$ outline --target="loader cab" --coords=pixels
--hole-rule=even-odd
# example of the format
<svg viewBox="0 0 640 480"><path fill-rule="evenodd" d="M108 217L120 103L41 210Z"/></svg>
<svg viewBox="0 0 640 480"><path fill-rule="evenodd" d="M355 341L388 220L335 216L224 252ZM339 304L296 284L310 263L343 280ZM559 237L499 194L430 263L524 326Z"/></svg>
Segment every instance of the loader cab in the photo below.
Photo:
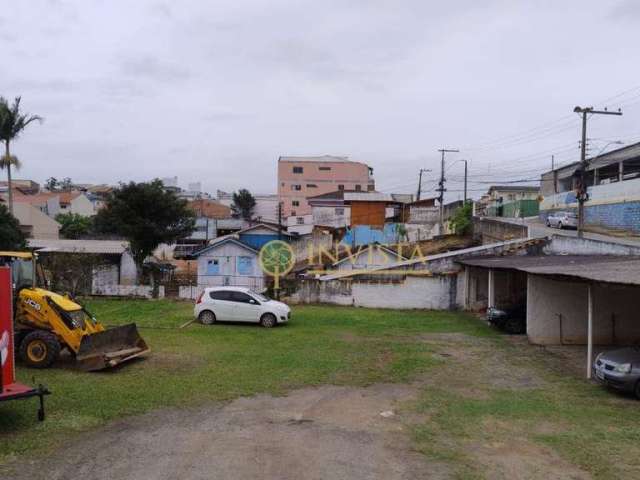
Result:
<svg viewBox="0 0 640 480"><path fill-rule="evenodd" d="M24 288L35 288L38 284L38 272L39 268L36 264L36 255L29 252L0 252L0 265L6 265L11 268L12 278L12 284L13 290L16 294Z"/></svg>

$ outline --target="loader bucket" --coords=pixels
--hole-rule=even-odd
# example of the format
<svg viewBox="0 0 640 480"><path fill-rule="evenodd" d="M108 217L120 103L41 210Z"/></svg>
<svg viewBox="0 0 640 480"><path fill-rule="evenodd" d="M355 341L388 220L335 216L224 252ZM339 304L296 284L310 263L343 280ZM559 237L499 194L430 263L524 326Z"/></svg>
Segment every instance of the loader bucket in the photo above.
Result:
<svg viewBox="0 0 640 480"><path fill-rule="evenodd" d="M84 336L76 356L77 363L83 370L90 371L100 370L113 367L149 352L149 348L138 332L136 323L115 327L104 331Z"/></svg>

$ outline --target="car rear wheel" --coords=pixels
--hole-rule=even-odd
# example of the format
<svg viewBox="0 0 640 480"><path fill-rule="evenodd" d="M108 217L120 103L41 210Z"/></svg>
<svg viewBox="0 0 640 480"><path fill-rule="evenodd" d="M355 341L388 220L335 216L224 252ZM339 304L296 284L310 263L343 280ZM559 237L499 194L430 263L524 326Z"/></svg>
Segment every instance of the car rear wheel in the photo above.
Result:
<svg viewBox="0 0 640 480"><path fill-rule="evenodd" d="M270 313L266 313L261 317L260 322L261 325L266 328L270 328L274 327L277 323L277 319L274 315Z"/></svg>
<svg viewBox="0 0 640 480"><path fill-rule="evenodd" d="M38 368L47 368L56 361L60 354L61 346L55 335L47 331L39 330L35 330L25 336L20 344L19 353L21 360L31 367Z"/></svg>
<svg viewBox="0 0 640 480"><path fill-rule="evenodd" d="M559 229L563 229L563 225L562 222L558 222L558 227Z"/></svg>
<svg viewBox="0 0 640 480"><path fill-rule="evenodd" d="M216 322L216 318L214 313L208 310L204 310L206 311L201 312L198 318L201 324L206 325L211 325L215 323Z"/></svg>

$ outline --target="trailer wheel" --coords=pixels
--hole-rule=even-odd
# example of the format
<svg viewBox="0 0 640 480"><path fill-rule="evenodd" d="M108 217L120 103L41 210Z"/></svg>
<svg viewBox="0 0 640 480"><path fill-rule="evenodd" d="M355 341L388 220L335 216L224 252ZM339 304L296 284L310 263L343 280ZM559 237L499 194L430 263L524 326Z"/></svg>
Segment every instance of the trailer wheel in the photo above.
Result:
<svg viewBox="0 0 640 480"><path fill-rule="evenodd" d="M35 330L26 335L20 344L19 355L22 361L31 367L38 368L46 368L56 361L60 354L61 346L55 335L49 332L41 330Z"/></svg>

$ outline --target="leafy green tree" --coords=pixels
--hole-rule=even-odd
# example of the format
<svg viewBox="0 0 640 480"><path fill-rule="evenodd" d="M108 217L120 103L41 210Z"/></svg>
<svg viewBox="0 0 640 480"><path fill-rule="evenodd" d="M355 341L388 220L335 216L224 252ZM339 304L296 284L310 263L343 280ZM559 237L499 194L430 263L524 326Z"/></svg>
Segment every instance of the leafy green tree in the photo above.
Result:
<svg viewBox="0 0 640 480"><path fill-rule="evenodd" d="M51 177L46 180L45 186L48 191L52 192L57 190L59 182L57 178L55 177Z"/></svg>
<svg viewBox="0 0 640 480"><path fill-rule="evenodd" d="M144 262L161 243L174 243L179 239L186 237L193 232L195 225L195 213L189 209L185 200L178 198L174 192L165 190L161 181L157 179L148 183L134 183L122 184L109 195L104 206L95 217L96 228L100 231L120 235L129 241L131 254L138 268L138 279L142 273ZM155 296L156 292L153 270L150 276Z"/></svg>
<svg viewBox="0 0 640 480"><path fill-rule="evenodd" d="M20 228L18 220L11 214L6 206L0 203L0 250L24 250L27 246L26 238Z"/></svg>
<svg viewBox="0 0 640 480"><path fill-rule="evenodd" d="M251 221L256 204L256 201L252 194L246 189L240 189L239 191L233 193L233 201L231 208L234 216L239 217L247 221Z"/></svg>
<svg viewBox="0 0 640 480"><path fill-rule="evenodd" d="M60 232L66 239L77 239L87 235L92 231L93 223L93 218L84 216L74 213L64 213L56 215L55 220L61 224Z"/></svg>
<svg viewBox="0 0 640 480"><path fill-rule="evenodd" d="M0 97L0 141L5 142L5 153L0 159L0 169L7 169L8 189L9 211L13 214L13 199L11 169L14 167L19 168L19 163L17 158L10 153L10 143L18 138L24 129L31 123L35 121L43 121L40 116L21 113L20 108L21 97L16 97L11 106L5 98Z"/></svg>
<svg viewBox="0 0 640 480"><path fill-rule="evenodd" d="M472 202L467 202L456 210L451 218L450 223L456 235L467 235L471 233L472 227Z"/></svg>

